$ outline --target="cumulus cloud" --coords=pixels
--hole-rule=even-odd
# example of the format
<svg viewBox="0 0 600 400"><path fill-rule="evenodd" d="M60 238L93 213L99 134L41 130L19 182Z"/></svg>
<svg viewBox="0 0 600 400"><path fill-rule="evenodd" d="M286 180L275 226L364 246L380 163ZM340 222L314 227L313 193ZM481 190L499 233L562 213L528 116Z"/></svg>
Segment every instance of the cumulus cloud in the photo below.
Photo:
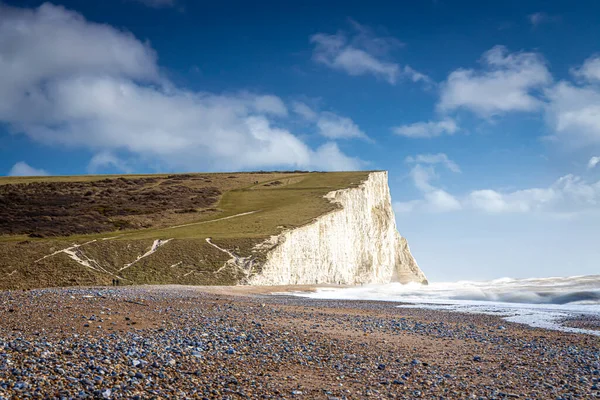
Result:
<svg viewBox="0 0 600 400"><path fill-rule="evenodd" d="M21 161L14 164L10 170L7 175L10 176L46 176L50 174L47 171L40 169L35 168L29 165L25 162Z"/></svg>
<svg viewBox="0 0 600 400"><path fill-rule="evenodd" d="M571 69L571 73L576 77L589 82L600 81L600 55L595 55L585 60L582 66L578 68Z"/></svg>
<svg viewBox="0 0 600 400"><path fill-rule="evenodd" d="M409 174L415 186L420 190L424 192L427 192L435 190L435 188L430 182L437 176L433 167L428 167L417 164L411 169Z"/></svg>
<svg viewBox="0 0 600 400"><path fill-rule="evenodd" d="M398 135L410 138L431 138L446 135L452 135L457 132L459 128L454 119L450 118L447 118L437 121L419 122L411 124L403 125L392 128L393 132Z"/></svg>
<svg viewBox="0 0 600 400"><path fill-rule="evenodd" d="M334 140L341 139L351 139L355 138L369 140L371 140L352 119L335 114L335 113L326 111L322 112L315 110L306 104L301 102L293 102L292 107L293 111L307 121L315 124L318 133L326 138Z"/></svg>
<svg viewBox="0 0 600 400"><path fill-rule="evenodd" d="M303 118L308 121L316 121L318 118L318 113L309 106L307 104L300 102L293 102L292 104L292 108L295 113L299 115Z"/></svg>
<svg viewBox="0 0 600 400"><path fill-rule="evenodd" d="M450 73L446 81L441 84L440 96L437 109L443 113L454 112L458 110L468 110L483 118L487 118L515 111L528 112L542 112L545 117L546 124L552 133L551 137L568 146L575 147L600 143L600 72L600 56L594 55L585 60L582 65L570 71L576 82L565 80L554 82L541 55L527 52L509 53L504 46L496 46L482 56L482 69L459 69ZM418 138L426 138L456 133L458 127L454 120L447 118L442 120L415 123L392 128L394 133L407 137Z"/></svg>
<svg viewBox="0 0 600 400"><path fill-rule="evenodd" d="M543 59L539 54L525 52L511 53L503 46L496 46L484 54L481 60L482 68L478 70L472 69L459 69L451 73L441 87L441 94L438 108L442 111L451 111L459 109L465 109L484 117L488 117L512 111L532 111L537 110L542 106L542 102L536 97L535 92L551 84L552 78Z"/></svg>
<svg viewBox="0 0 600 400"><path fill-rule="evenodd" d="M487 118L515 111L529 112L542 110L546 103L540 97L541 92L552 85L552 77L542 56L536 53L526 52L509 53L505 46L496 46L483 54L480 60L481 67L476 69L461 68L450 73L447 78L440 86L440 96L436 110L446 115L461 110L467 110L483 118ZM392 131L398 135L410 138L429 138L455 134L460 129L455 119L447 116L436 120L425 121L393 127Z"/></svg>
<svg viewBox="0 0 600 400"><path fill-rule="evenodd" d="M415 82L422 81L430 82L427 76L406 65L404 69L398 64L388 60L387 56L390 50L398 47L402 44L396 39L388 37L377 37L367 28L351 20L354 30L354 35L349 36L342 32L335 34L318 33L310 37L310 41L314 44L313 61L325 65L333 69L345 72L351 76L372 75L391 84L396 84L400 77L407 77Z"/></svg>
<svg viewBox="0 0 600 400"><path fill-rule="evenodd" d="M359 159L346 156L339 148L335 142L328 142L316 149L314 156L315 158L320 160L319 164L322 169L334 171L351 171L360 169L365 163Z"/></svg>
<svg viewBox="0 0 600 400"><path fill-rule="evenodd" d="M340 116L330 112L324 112L320 114L317 123L318 129L321 135L331 139L337 139L360 138L365 139L369 137L349 118Z"/></svg>
<svg viewBox="0 0 600 400"><path fill-rule="evenodd" d="M258 96L251 94L247 95L248 99L252 104L255 111L260 113L269 114L275 116L283 117L288 115L288 111L283 101L279 97L271 95L266 95Z"/></svg>
<svg viewBox="0 0 600 400"><path fill-rule="evenodd" d="M554 132L555 137L573 145L581 145L600 142L600 92L596 87L590 86L577 86L563 80L547 91L547 95L549 102L546 107L546 120L550 127Z"/></svg>
<svg viewBox="0 0 600 400"><path fill-rule="evenodd" d="M547 102L545 109L546 121L554 133L554 137L562 142L575 147L592 144L592 145L600 143L600 88L598 84L600 80L600 56L590 56L580 67L571 69L572 75L577 79L577 83L570 82L565 80L559 82L546 90L545 95Z"/></svg>
<svg viewBox="0 0 600 400"><path fill-rule="evenodd" d="M452 172L457 173L461 171L458 165L447 157L443 152L436 154L423 154L412 157L407 157L405 161L410 164L415 164L411 169L409 174L415 186L423 195L422 199L394 203L394 209L398 212L409 212L418 210L434 212L446 212L460 210L462 206L458 199L446 191L436 186L432 183L438 176L435 169L435 165L440 164Z"/></svg>
<svg viewBox="0 0 600 400"><path fill-rule="evenodd" d="M411 170L410 175L415 186L423 194L422 198L394 204L395 210L399 212L446 212L462 210L478 211L493 214L518 213L533 213L564 217L577 215L590 211L598 211L600 207L600 181L589 182L578 176L571 174L566 175L558 179L548 187L538 187L512 191L502 191L490 189L473 190L462 196L453 195L431 183L437 176L435 168L435 164L441 164L452 170L456 170L452 164L447 165L447 157L441 153L437 155L424 155L407 158L408 163L417 163ZM596 162L600 162L600 157Z"/></svg>
<svg viewBox="0 0 600 400"><path fill-rule="evenodd" d="M186 170L211 169L289 168L310 169L359 169L358 160L346 156L334 145L327 143L318 148L311 148L288 130L281 127L280 121L289 114L284 103L278 96L241 92L224 95L186 90L177 87L160 74L155 51L132 35L109 26L89 22L77 13L47 3L33 10L0 6L0 37L10 39L0 41L0 120L10 126L13 131L23 133L36 141L50 145L89 149L103 156L90 163L91 168L116 164L106 155L124 152L163 168Z"/></svg>
<svg viewBox="0 0 600 400"><path fill-rule="evenodd" d="M548 125L557 140L570 145L599 145L600 139L600 59L597 55L589 58L580 67L570 70L578 82L561 81L554 83L541 56L533 53L508 53L504 47L496 47L484 54L483 61L484 66L480 71L463 69L452 72L442 86L439 110L444 112L467 109L483 117L498 115L511 111L544 111ZM444 154L409 157L405 161L414 165L409 173L414 185L422 194L421 198L398 203L394 205L398 212L471 210L492 214L529 213L557 216L571 216L600 211L600 181L589 181L572 174L564 175L548 186L535 187L511 191L484 188L459 195L448 193L434 183L438 177L436 166L443 165L450 170L459 171L458 166L453 167ZM446 133L437 122L424 122L395 128L396 133L411 137L430 137ZM588 169L595 168L600 162L600 157L592 157L588 163Z"/></svg>
<svg viewBox="0 0 600 400"><path fill-rule="evenodd" d="M597 209L600 205L600 182L586 182L580 177L571 174L561 177L547 188L534 188L504 193L492 190L479 190L471 192L464 201L476 209L492 213L513 212L546 212L558 214L570 214L583 212L592 209Z"/></svg>
<svg viewBox="0 0 600 400"><path fill-rule="evenodd" d="M334 69L341 70L353 76L370 74L383 79L391 84L395 84L398 78L400 71L399 65L395 63L383 61L370 54L364 50L358 49L347 43L347 39L341 34L331 35L321 33L311 36L311 42L315 44L313 59L317 62Z"/></svg>
<svg viewBox="0 0 600 400"><path fill-rule="evenodd" d="M139 41L131 34L117 30L107 25L89 23L81 15L58 6L46 3L33 10L14 8L0 4L0 37L5 38L0 43L0 68L2 72L0 76L0 92L3 97L9 94L19 94L24 86L39 83L50 77L71 76L80 74L117 75L130 79L158 82L158 72L155 52L147 45Z"/></svg>
<svg viewBox="0 0 600 400"><path fill-rule="evenodd" d="M405 159L406 163L427 164L441 164L451 171L456 173L461 172L460 167L445 154L443 153L436 154L421 154L414 157L410 156Z"/></svg>
<svg viewBox="0 0 600 400"><path fill-rule="evenodd" d="M403 68L404 75L413 82L417 83L420 82L424 83L427 85L434 85L435 83L430 77L420 72L415 70L411 67L407 65Z"/></svg>
<svg viewBox="0 0 600 400"><path fill-rule="evenodd" d="M133 170L126 161L124 161L112 153L104 151L94 155L88 164L88 172L92 174L102 170L107 167L111 167L125 173L129 173L133 172Z"/></svg>
<svg viewBox="0 0 600 400"><path fill-rule="evenodd" d="M424 208L429 211L438 212L445 212L456 211L462 209L462 205L454 196L447 192L443 190L439 189L435 189L424 194Z"/></svg>
<svg viewBox="0 0 600 400"><path fill-rule="evenodd" d="M435 189L424 193L422 199L403 202L394 202L393 205L394 210L398 213L421 212L426 212L441 213L461 210L463 206L458 199L449 193L441 189Z"/></svg>

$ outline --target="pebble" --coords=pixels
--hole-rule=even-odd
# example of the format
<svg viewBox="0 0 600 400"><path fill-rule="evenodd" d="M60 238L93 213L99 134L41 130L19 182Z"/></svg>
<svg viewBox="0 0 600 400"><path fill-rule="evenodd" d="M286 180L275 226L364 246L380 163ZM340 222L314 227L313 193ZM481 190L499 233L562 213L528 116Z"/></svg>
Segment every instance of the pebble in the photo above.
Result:
<svg viewBox="0 0 600 400"><path fill-rule="evenodd" d="M282 398L292 396L345 399L356 398L592 398L599 395L600 344L592 337L520 327L512 324L506 330L496 317L465 315L414 309L398 309L392 303L331 301L321 301L289 297L235 297L206 294L194 289L173 289L124 287L105 289L74 288L33 290L26 292L0 292L0 398L102 398L106 399L181 398ZM102 322L102 330L90 329L87 321Z"/></svg>

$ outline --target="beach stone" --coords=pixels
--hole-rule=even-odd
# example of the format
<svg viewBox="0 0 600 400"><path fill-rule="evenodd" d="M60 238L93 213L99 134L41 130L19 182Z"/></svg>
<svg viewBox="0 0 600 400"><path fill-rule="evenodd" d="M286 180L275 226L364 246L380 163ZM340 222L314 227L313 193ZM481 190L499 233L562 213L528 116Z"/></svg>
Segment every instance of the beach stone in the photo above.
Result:
<svg viewBox="0 0 600 400"><path fill-rule="evenodd" d="M398 309L394 303L327 301L280 296L244 297L214 296L195 289L124 287L102 292L102 297L81 300L82 296L99 291L82 288L32 290L19 296L18 302L28 308L27 317L15 321L2 307L15 293L0 292L0 395L9 398L105 398L109 388L109 398L260 398L271 399L298 396L348 399L353 398L508 398L513 394L521 398L576 399L596 398L598 391L598 342L594 336L554 332L511 325L510 329L500 331L499 317L457 314L417 309ZM102 316L105 330L86 330L81 326L91 315ZM110 331L106 308L110 308L118 329ZM124 315L137 319L139 329L125 326ZM473 363L475 356L490 362ZM19 389L18 381L30 385ZM227 353L234 349L235 360ZM146 305L126 303L125 299Z"/></svg>

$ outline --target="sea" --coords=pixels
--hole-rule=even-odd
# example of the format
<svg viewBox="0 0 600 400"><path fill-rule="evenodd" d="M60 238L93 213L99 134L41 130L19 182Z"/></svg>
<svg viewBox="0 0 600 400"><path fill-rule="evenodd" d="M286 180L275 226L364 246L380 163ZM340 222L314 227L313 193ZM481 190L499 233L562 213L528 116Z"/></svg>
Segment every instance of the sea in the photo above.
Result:
<svg viewBox="0 0 600 400"><path fill-rule="evenodd" d="M600 275L584 276L538 278L522 279L504 278L486 281L433 282L427 285L413 283L405 284L395 283L366 285L342 288L330 287L319 288L314 292L298 292L293 295L317 299L370 300L399 302L398 307L419 308L454 312L488 314L499 316L507 321L524 324L534 327L600 336ZM568 326L565 322L570 319L586 322L578 327Z"/></svg>

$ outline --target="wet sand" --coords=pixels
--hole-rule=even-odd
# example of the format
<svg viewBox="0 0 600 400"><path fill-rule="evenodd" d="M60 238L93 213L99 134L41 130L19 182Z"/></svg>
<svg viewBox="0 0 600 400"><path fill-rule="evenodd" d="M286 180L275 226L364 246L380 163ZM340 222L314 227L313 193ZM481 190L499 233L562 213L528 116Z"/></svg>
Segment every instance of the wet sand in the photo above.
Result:
<svg viewBox="0 0 600 400"><path fill-rule="evenodd" d="M548 331L510 323L493 316L398 308L391 302L313 300L288 296L272 296L268 293L295 290L314 290L314 286L294 287L213 287L145 286L141 287L48 289L23 292L0 292L0 398L207 398L211 399L264 398L402 398L490 398L600 398L600 339L595 336Z"/></svg>

